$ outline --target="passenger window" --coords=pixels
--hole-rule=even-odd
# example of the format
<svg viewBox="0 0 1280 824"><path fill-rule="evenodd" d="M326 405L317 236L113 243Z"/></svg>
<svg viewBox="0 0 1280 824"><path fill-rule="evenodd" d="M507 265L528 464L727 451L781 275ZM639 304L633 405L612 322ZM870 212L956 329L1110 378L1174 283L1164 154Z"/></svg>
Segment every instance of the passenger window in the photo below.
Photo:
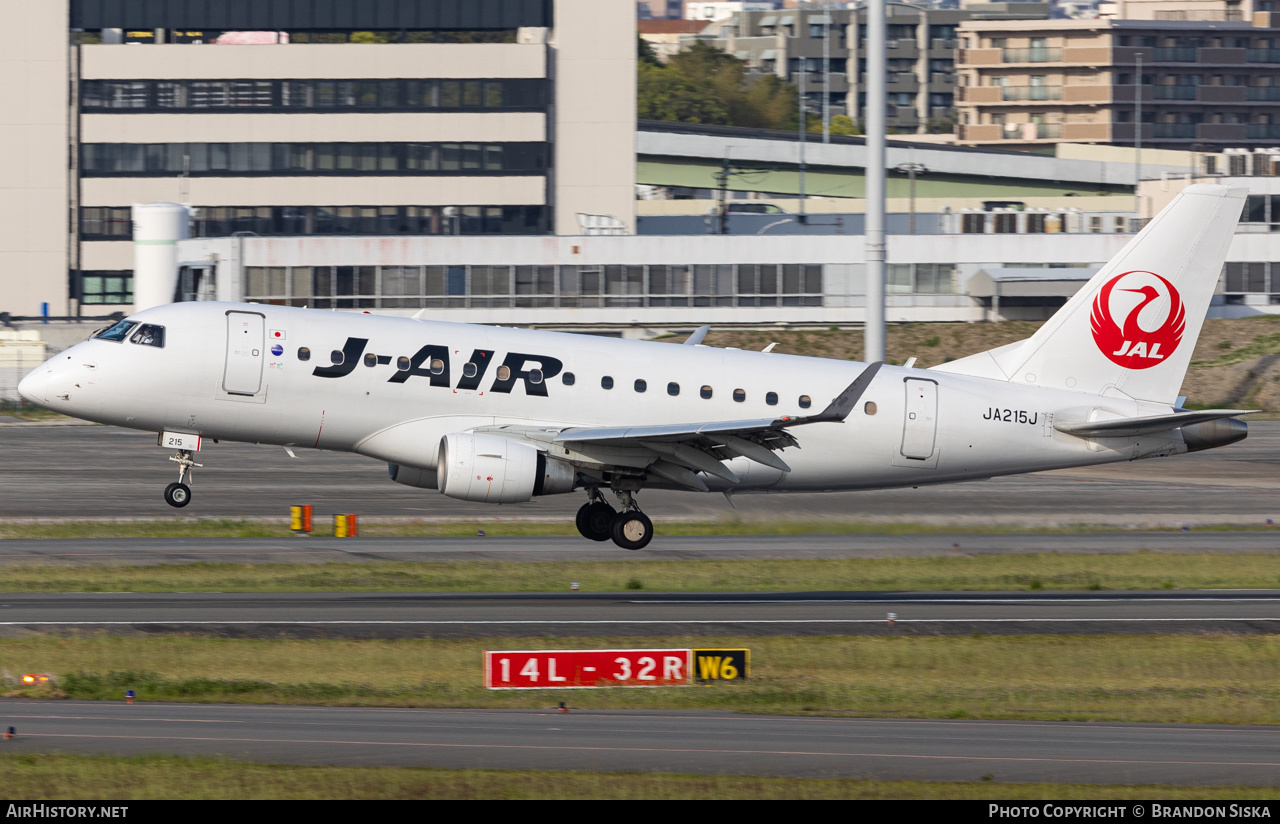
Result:
<svg viewBox="0 0 1280 824"><path fill-rule="evenodd" d="M344 364L345 356L341 350L333 350L331 353L331 358L332 364L336 366Z"/></svg>
<svg viewBox="0 0 1280 824"><path fill-rule="evenodd" d="M772 406L777 405L778 401L778 397L777 393L773 392L768 392L766 395L766 404Z"/></svg>
<svg viewBox="0 0 1280 824"><path fill-rule="evenodd" d="M130 338L131 343L164 348L164 343L165 329L161 326L150 324L142 324L138 329Z"/></svg>
<svg viewBox="0 0 1280 824"><path fill-rule="evenodd" d="M872 401L865 402L864 408L865 414L869 415L875 415L877 411L877 407L876 403Z"/></svg>
<svg viewBox="0 0 1280 824"><path fill-rule="evenodd" d="M736 402L744 402L746 398L745 390L739 388L733 391L733 400Z"/></svg>
<svg viewBox="0 0 1280 824"><path fill-rule="evenodd" d="M647 388L647 384L645 380L641 379L637 379L634 383L634 388L637 393L641 393L645 392Z"/></svg>
<svg viewBox="0 0 1280 824"><path fill-rule="evenodd" d="M464 363L463 372L464 377L471 378L476 376L478 372L478 366L473 362L469 362L465 364Z"/></svg>
<svg viewBox="0 0 1280 824"><path fill-rule="evenodd" d="M311 354L310 349L306 347L300 347L297 352L297 357L299 361L309 361Z"/></svg>
<svg viewBox="0 0 1280 824"><path fill-rule="evenodd" d="M405 356L401 356L397 358L397 369L400 371L408 371L411 367L411 359Z"/></svg>
<svg viewBox="0 0 1280 824"><path fill-rule="evenodd" d="M700 394L701 398L706 399L711 399L713 395L713 391L712 387L708 385L703 385L700 390Z"/></svg>
<svg viewBox="0 0 1280 824"><path fill-rule="evenodd" d="M137 325L136 322L122 320L111 327L104 330L94 337L98 339L119 342L123 341L130 331Z"/></svg>
<svg viewBox="0 0 1280 824"><path fill-rule="evenodd" d="M373 367L377 365L377 356L372 353L365 353L363 360L364 364L368 367Z"/></svg>
<svg viewBox="0 0 1280 824"><path fill-rule="evenodd" d="M674 382L669 382L667 388L668 394L672 396L678 396L680 392L680 388L679 384Z"/></svg>
<svg viewBox="0 0 1280 824"><path fill-rule="evenodd" d="M570 372L565 372L562 376L562 383L567 386L571 386L574 385L576 379L574 373Z"/></svg>
<svg viewBox="0 0 1280 824"><path fill-rule="evenodd" d="M511 371L509 367L505 365L498 367L497 374L497 379L500 381L508 381L511 376Z"/></svg>
<svg viewBox="0 0 1280 824"><path fill-rule="evenodd" d="M604 376L601 380L601 384L602 388L608 390L612 389L614 385L614 379L610 376Z"/></svg>
<svg viewBox="0 0 1280 824"><path fill-rule="evenodd" d="M431 361L430 370L433 375L438 375L443 374L445 366L444 361L438 358Z"/></svg>
<svg viewBox="0 0 1280 824"><path fill-rule="evenodd" d="M541 384L544 379L544 375L541 369L536 369L528 371L528 379L531 384Z"/></svg>
<svg viewBox="0 0 1280 824"><path fill-rule="evenodd" d="M811 407L812 402L810 396L806 395L801 395L799 398L799 404L800 408L807 409Z"/></svg>

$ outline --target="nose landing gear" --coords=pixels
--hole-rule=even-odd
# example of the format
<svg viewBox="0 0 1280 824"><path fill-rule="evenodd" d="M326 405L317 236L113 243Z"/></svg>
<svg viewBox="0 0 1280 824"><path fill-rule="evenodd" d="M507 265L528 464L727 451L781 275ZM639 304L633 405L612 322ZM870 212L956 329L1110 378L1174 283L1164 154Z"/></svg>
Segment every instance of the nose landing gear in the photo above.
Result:
<svg viewBox="0 0 1280 824"><path fill-rule="evenodd" d="M164 492L164 500L171 506L177 508L185 507L190 502L192 495L189 482L192 478L192 467L204 467L192 459L193 452L189 450L181 450L176 454L168 459L178 464L180 468L179 481L168 485Z"/></svg>

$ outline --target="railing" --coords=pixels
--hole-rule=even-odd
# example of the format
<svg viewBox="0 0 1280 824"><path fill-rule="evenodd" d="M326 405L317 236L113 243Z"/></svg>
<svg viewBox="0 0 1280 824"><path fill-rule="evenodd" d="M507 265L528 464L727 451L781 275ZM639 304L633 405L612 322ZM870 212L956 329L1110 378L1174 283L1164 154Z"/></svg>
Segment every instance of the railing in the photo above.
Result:
<svg viewBox="0 0 1280 824"><path fill-rule="evenodd" d="M1280 87L1246 87L1246 96L1248 100L1269 101L1280 101Z"/></svg>
<svg viewBox="0 0 1280 824"><path fill-rule="evenodd" d="M1033 47L1031 48L1007 48L1003 50L1002 55L1003 63L1030 63L1059 62L1062 58L1062 48L1053 48Z"/></svg>
<svg viewBox="0 0 1280 824"><path fill-rule="evenodd" d="M1192 86L1154 86L1154 98L1158 100L1196 100L1196 87Z"/></svg>
<svg viewBox="0 0 1280 824"><path fill-rule="evenodd" d="M957 46L957 41L954 39L938 39L936 38L931 41L931 47L934 49L955 49Z"/></svg>
<svg viewBox="0 0 1280 824"><path fill-rule="evenodd" d="M1196 124L1184 124L1156 123L1154 126L1154 137L1158 139L1161 138L1196 138Z"/></svg>
<svg viewBox="0 0 1280 824"><path fill-rule="evenodd" d="M1062 87L1058 86L1003 86L1002 91L1002 101L1046 101L1062 99Z"/></svg>
<svg viewBox="0 0 1280 824"><path fill-rule="evenodd" d="M1197 58L1197 50L1193 47L1175 47L1173 48L1153 48L1154 53L1153 57L1156 62L1196 62Z"/></svg>
<svg viewBox="0 0 1280 824"><path fill-rule="evenodd" d="M1246 136L1250 139L1263 139L1280 138L1280 124L1247 124Z"/></svg>
<svg viewBox="0 0 1280 824"><path fill-rule="evenodd" d="M1000 138L1006 140L1026 140L1031 139L1062 138L1062 124L1037 124L1023 123L1021 124L1005 124L1001 127Z"/></svg>
<svg viewBox="0 0 1280 824"><path fill-rule="evenodd" d="M1280 49L1248 49L1246 52L1246 61L1252 63L1280 63Z"/></svg>
<svg viewBox="0 0 1280 824"><path fill-rule="evenodd" d="M1191 21L1214 22L1236 22L1244 20L1242 10L1194 10L1180 11L1166 10L1164 11L1155 11L1153 19L1160 21Z"/></svg>

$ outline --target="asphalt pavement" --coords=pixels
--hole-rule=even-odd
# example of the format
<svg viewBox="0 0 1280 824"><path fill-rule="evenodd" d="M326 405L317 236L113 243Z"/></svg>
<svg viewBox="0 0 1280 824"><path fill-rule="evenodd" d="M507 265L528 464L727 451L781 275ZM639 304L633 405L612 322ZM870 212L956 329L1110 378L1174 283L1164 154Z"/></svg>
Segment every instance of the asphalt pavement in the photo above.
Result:
<svg viewBox="0 0 1280 824"><path fill-rule="evenodd" d="M53 593L0 595L0 637L20 637L34 633L195 634L225 637L485 637L499 635L561 636L796 635L1085 634L1280 633L1280 591L994 593L813 592L809 593L270 593Z"/></svg>
<svg viewBox="0 0 1280 824"><path fill-rule="evenodd" d="M1280 738L1276 728L1202 725L851 719L737 715L729 712L631 711L506 711L120 703L65 701L55 703L0 699L0 723L16 726L18 736L3 747L12 752L60 751L123 754L167 752L185 755L216 755L274 763L656 772L969 781L981 780L1116 784L1213 784L1274 786L1280 771Z"/></svg>
<svg viewBox="0 0 1280 824"><path fill-rule="evenodd" d="M433 490L409 488L389 481L385 464L350 454L295 449L295 460L278 447L226 443L208 444L198 457L204 468L196 470L191 505L178 512L162 502L162 491L178 474L153 435L113 427L0 424L0 518L286 517L292 504L312 504L319 519L336 512L372 517L504 519L535 518L570 521L586 497L580 494L552 496L522 504L498 506L452 500ZM1195 454L941 486L876 491L774 495L738 494L734 511L720 494L647 490L638 498L660 529L663 521L724 519L859 520L981 526L1089 524L1166 527L1213 523L1263 524L1268 517L1280 524L1280 422L1251 422L1247 441Z"/></svg>

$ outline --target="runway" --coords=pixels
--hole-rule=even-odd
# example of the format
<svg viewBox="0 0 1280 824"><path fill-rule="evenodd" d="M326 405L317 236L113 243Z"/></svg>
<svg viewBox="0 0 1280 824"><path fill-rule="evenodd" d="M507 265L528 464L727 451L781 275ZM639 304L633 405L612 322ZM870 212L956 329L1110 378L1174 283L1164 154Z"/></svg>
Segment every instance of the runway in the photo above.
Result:
<svg viewBox="0 0 1280 824"><path fill-rule="evenodd" d="M0 476L0 518L229 517L286 517L291 504L312 504L319 518L333 512L354 512L364 517L547 518L570 520L584 499L581 495L552 496L517 505L496 506L455 501L434 491L409 488L389 482L385 465L360 456L296 449L297 460L289 458L282 448L229 443L211 444L198 456L205 468L196 470L193 503L181 512L163 503L161 490L178 476L152 435L113 427L0 424L0 448L5 470ZM1251 422L1248 440L1220 449L1173 457L935 487L859 492L736 496L737 512L719 495L646 490L639 498L654 521L713 520L728 518L808 520L850 519L983 526L1082 524L1170 527L1208 523L1262 524L1268 517L1280 523L1280 422Z"/></svg>
<svg viewBox="0 0 1280 824"><path fill-rule="evenodd" d="M837 635L1075 634L1280 633L1280 590L1182 592L960 593L817 592L807 593L512 593L508 594L178 593L103 593L7 594L0 596L0 637L19 637L35 633L199 634L226 637L410 637L459 638L503 636Z"/></svg>
<svg viewBox="0 0 1280 824"><path fill-rule="evenodd" d="M218 755L273 763L655 772L974 781L990 775L994 780L1114 784L1216 784L1273 786L1280 771L1280 736L1275 728L1237 726L848 719L735 715L727 712L631 711L502 711L116 703L0 700L0 722L17 727L18 737L4 745L9 752L59 751L132 754L162 751L185 755Z"/></svg>
<svg viewBox="0 0 1280 824"><path fill-rule="evenodd" d="M486 560L512 562L654 561L926 557L1032 553L1250 553L1280 554L1280 528L1269 531L1241 532L1117 532L1046 534L975 534L953 533L891 535L699 536L660 535L643 551L627 552L610 543L589 542L578 537L358 538L340 540L333 537L137 539L40 539L0 541L0 564L141 565L195 563L312 563L385 561L442 562Z"/></svg>

